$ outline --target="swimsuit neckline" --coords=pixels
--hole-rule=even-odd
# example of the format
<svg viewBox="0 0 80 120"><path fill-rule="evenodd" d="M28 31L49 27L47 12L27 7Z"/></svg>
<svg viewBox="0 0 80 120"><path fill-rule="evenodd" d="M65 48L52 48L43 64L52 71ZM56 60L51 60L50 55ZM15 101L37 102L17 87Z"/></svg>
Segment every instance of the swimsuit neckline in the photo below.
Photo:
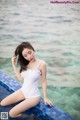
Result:
<svg viewBox="0 0 80 120"><path fill-rule="evenodd" d="M40 73L41 76L41 71L38 69L27 68L27 70L35 71Z"/></svg>

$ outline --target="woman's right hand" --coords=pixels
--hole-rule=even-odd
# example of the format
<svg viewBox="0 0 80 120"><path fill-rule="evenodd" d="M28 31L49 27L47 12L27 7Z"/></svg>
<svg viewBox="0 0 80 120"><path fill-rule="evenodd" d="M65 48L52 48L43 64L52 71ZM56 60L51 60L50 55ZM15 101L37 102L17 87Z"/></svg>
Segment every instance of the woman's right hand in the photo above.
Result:
<svg viewBox="0 0 80 120"><path fill-rule="evenodd" d="M16 65L17 60L17 56L13 56L12 59L12 64L15 65Z"/></svg>

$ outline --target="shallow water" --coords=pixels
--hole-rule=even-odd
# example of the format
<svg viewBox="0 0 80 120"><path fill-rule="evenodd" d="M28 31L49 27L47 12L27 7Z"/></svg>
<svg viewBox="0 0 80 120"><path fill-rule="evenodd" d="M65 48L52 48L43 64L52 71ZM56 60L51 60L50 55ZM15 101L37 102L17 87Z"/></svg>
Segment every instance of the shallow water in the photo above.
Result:
<svg viewBox="0 0 80 120"><path fill-rule="evenodd" d="M6 72L14 78L16 78L11 63L11 58L14 52L15 47L21 42L24 41L29 41L34 47L35 48L37 57L46 61L47 63L47 72L48 90L48 94L49 98L53 101L53 103L61 108L67 112L78 120L80 119L80 101L79 103L80 95L80 65L80 38L79 40L80 34L80 4L62 4L58 5L50 4L49 0L40 1L42 0L35 0L31 1L25 0L19 0L15 1L15 0L10 1L8 0L3 0L5 1L0 0L0 69L1 69ZM42 92L40 83L39 86L41 92Z"/></svg>

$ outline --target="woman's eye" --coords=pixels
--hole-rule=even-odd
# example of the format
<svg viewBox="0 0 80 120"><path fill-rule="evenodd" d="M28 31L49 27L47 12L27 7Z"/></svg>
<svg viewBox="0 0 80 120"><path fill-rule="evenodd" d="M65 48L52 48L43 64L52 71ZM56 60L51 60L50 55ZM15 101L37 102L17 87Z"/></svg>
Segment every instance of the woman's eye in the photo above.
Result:
<svg viewBox="0 0 80 120"><path fill-rule="evenodd" d="M31 54L33 52L30 51L27 53Z"/></svg>
<svg viewBox="0 0 80 120"><path fill-rule="evenodd" d="M27 55L24 55L24 57L27 57Z"/></svg>

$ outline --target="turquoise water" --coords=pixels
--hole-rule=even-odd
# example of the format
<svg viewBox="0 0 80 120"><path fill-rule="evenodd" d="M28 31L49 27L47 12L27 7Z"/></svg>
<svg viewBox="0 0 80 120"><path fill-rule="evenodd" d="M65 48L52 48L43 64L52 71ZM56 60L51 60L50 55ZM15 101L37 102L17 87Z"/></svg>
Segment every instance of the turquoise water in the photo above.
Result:
<svg viewBox="0 0 80 120"><path fill-rule="evenodd" d="M45 60L47 63L47 73L48 91L48 96L53 102L56 105L67 112L77 120L80 120L80 38L79 40L80 34L80 4L57 4L50 4L49 0L40 1L42 0L35 0L31 1L25 0L19 0L15 1L15 0L10 1L8 0L3 0L5 1L0 0L0 69L1 69L6 72L14 78L16 78L11 63L11 58L14 52L15 47L21 42L24 41L29 41L34 47L36 51L36 56L41 59ZM41 85L39 83L39 88L42 94L42 92Z"/></svg>

